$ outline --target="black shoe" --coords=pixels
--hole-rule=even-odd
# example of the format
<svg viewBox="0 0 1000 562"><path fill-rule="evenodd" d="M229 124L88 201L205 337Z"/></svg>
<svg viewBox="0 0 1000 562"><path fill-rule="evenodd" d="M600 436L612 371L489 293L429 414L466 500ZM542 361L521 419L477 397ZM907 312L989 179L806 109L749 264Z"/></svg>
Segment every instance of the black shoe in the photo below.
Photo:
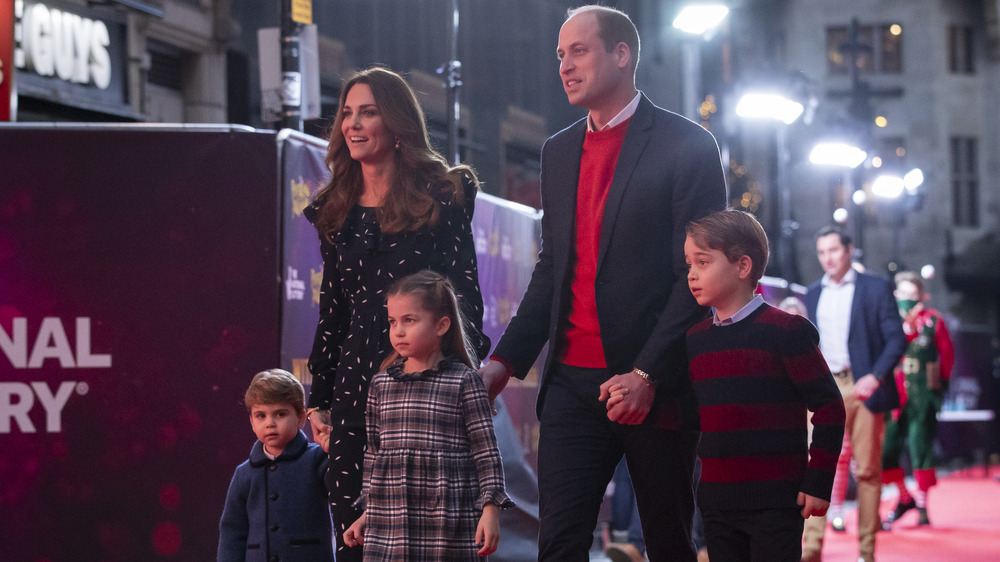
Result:
<svg viewBox="0 0 1000 562"><path fill-rule="evenodd" d="M909 501L905 502L898 502L896 508L887 516L887 521L890 525L898 520L908 511L916 507L915 500L911 497Z"/></svg>
<svg viewBox="0 0 1000 562"><path fill-rule="evenodd" d="M918 526L927 526L931 524L928 515L926 508L918 508L919 516L918 522Z"/></svg>

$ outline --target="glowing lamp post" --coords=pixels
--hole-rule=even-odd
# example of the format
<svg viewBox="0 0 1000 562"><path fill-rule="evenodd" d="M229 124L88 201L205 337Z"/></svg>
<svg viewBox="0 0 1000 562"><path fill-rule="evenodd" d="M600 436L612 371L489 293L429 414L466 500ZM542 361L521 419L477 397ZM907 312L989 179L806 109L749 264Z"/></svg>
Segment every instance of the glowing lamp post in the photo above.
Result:
<svg viewBox="0 0 1000 562"><path fill-rule="evenodd" d="M737 116L747 119L771 120L780 123L776 128L777 164L776 182L780 196L780 209L781 213L779 242L777 252L779 272L787 281L798 282L795 261L794 235L799 225L793 220L791 209L791 191L787 176L787 169L789 158L785 127L795 122L803 114L805 107L802 103L774 91L746 92L738 101L735 110Z"/></svg>
<svg viewBox="0 0 1000 562"><path fill-rule="evenodd" d="M698 4L684 7L673 22L673 27L687 33L695 35L702 35L719 25L729 12L729 8L721 4Z"/></svg>
<svg viewBox="0 0 1000 562"><path fill-rule="evenodd" d="M779 93L761 92L750 92L741 97L736 107L736 114L741 117L755 119L771 119L779 121L787 125L794 123L802 114L804 110L804 105Z"/></svg>
<svg viewBox="0 0 1000 562"><path fill-rule="evenodd" d="M903 220L903 206L900 200L904 194L916 197L918 188L923 182L924 178L922 172L918 167L901 176L887 174L878 176L871 185L872 192L876 197L892 200L894 216L893 221L892 258L888 266L890 273L895 274L900 268L899 260L900 246L900 233Z"/></svg>
<svg viewBox="0 0 1000 562"><path fill-rule="evenodd" d="M697 121L699 113L701 91L702 87L701 58L701 43L710 39L713 31L718 28L729 12L729 8L722 4L695 4L684 7L673 21L673 28L691 36L683 44L683 109L685 116Z"/></svg>
<svg viewBox="0 0 1000 562"><path fill-rule="evenodd" d="M816 145L811 152L809 158L811 163L818 165L841 167L854 169L867 159L867 153L860 148L850 144L842 142L823 142Z"/></svg>

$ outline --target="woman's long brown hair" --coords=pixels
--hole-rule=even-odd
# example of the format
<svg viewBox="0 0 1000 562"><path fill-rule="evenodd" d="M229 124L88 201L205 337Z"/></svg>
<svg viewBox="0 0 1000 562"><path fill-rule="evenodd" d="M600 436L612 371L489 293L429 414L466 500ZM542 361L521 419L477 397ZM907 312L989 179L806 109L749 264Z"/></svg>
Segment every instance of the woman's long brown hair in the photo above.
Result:
<svg viewBox="0 0 1000 562"><path fill-rule="evenodd" d="M342 87L338 108L343 108L347 94L356 84L366 84L370 87L387 133L394 139L399 139L399 146L394 152L394 177L390 179L390 188L378 210L379 225L383 232L392 233L417 229L425 225L434 226L438 220L439 200L451 200L464 205L464 180L479 186L472 168L464 165L450 166L445 158L431 147L424 115L413 90L399 74L384 68L374 67L356 73ZM315 199L320 207L316 228L329 236L341 227L350 209L359 201L365 188L360 163L352 159L342 133L343 111L339 110L329 133L328 151L325 162L332 175L330 182L317 192Z"/></svg>

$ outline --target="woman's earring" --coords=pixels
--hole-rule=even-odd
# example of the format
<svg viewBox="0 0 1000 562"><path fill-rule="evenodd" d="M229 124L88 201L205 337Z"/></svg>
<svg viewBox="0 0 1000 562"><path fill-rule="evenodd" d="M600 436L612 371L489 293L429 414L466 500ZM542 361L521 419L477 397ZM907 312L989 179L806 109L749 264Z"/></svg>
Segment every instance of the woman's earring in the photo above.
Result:
<svg viewBox="0 0 1000 562"><path fill-rule="evenodd" d="M395 149L397 150L400 148L401 140L398 138L397 137L395 144Z"/></svg>

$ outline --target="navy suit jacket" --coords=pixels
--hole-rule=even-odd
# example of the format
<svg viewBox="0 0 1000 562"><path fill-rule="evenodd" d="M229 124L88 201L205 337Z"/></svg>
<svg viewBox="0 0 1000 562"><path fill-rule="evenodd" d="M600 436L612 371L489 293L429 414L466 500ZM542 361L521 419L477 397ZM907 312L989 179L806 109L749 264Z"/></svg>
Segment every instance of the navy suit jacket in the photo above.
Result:
<svg viewBox="0 0 1000 562"><path fill-rule="evenodd" d="M882 383L865 404L873 413L880 413L899 407L899 398L893 374L894 369L905 351L907 343L893 293L893 286L889 281L875 276L858 273L852 302L848 341L848 350L853 377L855 381L868 374L874 374ZM816 281L808 287L805 299L808 317L815 325L819 298L823 289L820 281Z"/></svg>
<svg viewBox="0 0 1000 562"><path fill-rule="evenodd" d="M617 162L602 219L595 284L597 314L608 371L619 375L638 367L658 381L658 394L677 396L690 389L684 344L685 331L708 312L697 304L687 286L683 249L686 223L726 207L727 191L718 146L713 136L702 127L678 115L656 107L643 95L630 123ZM546 374L559 354L559 338L571 304L570 284L574 275L577 192L586 122L584 118L547 140L542 150L540 185L543 206L541 251L524 298L493 353L513 366L515 377L523 379L547 341L552 343L539 384L537 413L541 413L546 387Z"/></svg>

